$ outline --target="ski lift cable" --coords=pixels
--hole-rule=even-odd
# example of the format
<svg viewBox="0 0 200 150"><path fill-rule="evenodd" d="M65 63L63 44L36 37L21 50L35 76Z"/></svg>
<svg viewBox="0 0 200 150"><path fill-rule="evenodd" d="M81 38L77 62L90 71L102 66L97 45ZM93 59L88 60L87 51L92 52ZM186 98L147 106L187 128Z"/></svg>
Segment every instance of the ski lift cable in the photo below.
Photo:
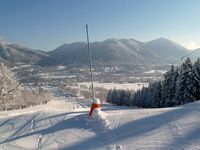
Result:
<svg viewBox="0 0 200 150"><path fill-rule="evenodd" d="M189 53L186 55L182 56L176 60L171 63L172 64L173 64L179 61L180 59L182 62L183 63L182 59L183 61L183 57L184 58L198 51L199 50L200 50L200 49L196 50Z"/></svg>
<svg viewBox="0 0 200 150"><path fill-rule="evenodd" d="M169 64L173 64L172 65L181 60L181 61L183 65L183 58L184 58L191 55L192 54L198 51L199 50L200 50L199 48L198 50L194 51L191 52L183 56L182 56L176 60Z"/></svg>
<svg viewBox="0 0 200 150"><path fill-rule="evenodd" d="M183 56L182 56L176 60L169 64L173 64L172 65L177 62L181 60L182 64L183 62L183 58L184 58L191 55L192 54L198 51L199 50L200 50L200 49L199 49L196 50L191 52ZM157 75L156 76L157 78Z"/></svg>

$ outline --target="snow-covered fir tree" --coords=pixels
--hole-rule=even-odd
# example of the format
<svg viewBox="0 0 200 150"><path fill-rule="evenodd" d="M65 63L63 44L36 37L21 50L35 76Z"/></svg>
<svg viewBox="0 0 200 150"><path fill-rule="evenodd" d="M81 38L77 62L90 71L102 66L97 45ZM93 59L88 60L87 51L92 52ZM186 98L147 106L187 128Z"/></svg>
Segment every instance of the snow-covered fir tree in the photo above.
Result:
<svg viewBox="0 0 200 150"><path fill-rule="evenodd" d="M154 90L155 90L154 93L154 107L164 107L162 106L161 105L161 101L163 96L162 95L163 93L162 92L163 86L161 81L160 81L156 83L156 86Z"/></svg>
<svg viewBox="0 0 200 150"><path fill-rule="evenodd" d="M187 58L185 62L180 66L182 67L175 67L172 65L170 70L164 75L164 80L153 83L150 83L148 87L143 87L142 89L130 94L126 91L118 90L114 90L109 93L110 101L112 103L119 105L123 105L143 107L169 107L179 105L198 100L200 100L200 59L196 59L198 60L193 65L190 59L191 58Z"/></svg>
<svg viewBox="0 0 200 150"><path fill-rule="evenodd" d="M191 94L192 98L196 100L200 100L200 58L198 58L197 61L196 60L193 66L192 73L193 80L192 85L194 86L190 87L192 86L189 87L193 89L189 89L192 91Z"/></svg>
<svg viewBox="0 0 200 150"><path fill-rule="evenodd" d="M162 106L163 107L176 105L174 101L173 100L175 96L176 89L176 85L178 74L178 68L175 68L172 64L170 71L169 71L164 75L164 79L162 83L163 88L162 93L162 98L160 106Z"/></svg>
<svg viewBox="0 0 200 150"><path fill-rule="evenodd" d="M124 104L127 106L131 106L132 104L132 99L133 91L127 90L125 92L125 99Z"/></svg>
<svg viewBox="0 0 200 150"><path fill-rule="evenodd" d="M192 91L191 90L193 85L192 82L192 63L190 59L191 58L187 58L185 62L181 65L180 72L177 78L177 82L176 93L175 92L176 97L175 98L177 105L184 104L193 100L192 96L190 95L192 95Z"/></svg>

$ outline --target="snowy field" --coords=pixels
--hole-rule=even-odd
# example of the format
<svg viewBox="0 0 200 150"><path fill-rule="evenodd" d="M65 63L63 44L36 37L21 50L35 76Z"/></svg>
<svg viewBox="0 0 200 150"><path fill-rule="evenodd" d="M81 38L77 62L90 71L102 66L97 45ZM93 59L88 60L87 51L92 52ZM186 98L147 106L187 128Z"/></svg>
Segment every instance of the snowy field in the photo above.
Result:
<svg viewBox="0 0 200 150"><path fill-rule="evenodd" d="M131 90L135 90L135 91L142 88L142 87L146 87L150 84L148 83L121 83L123 84L115 83L104 83L94 82L94 86L97 87L101 87L109 90L110 89L116 89ZM83 82L79 83L79 86L84 85L89 88L91 85L91 83L89 82Z"/></svg>
<svg viewBox="0 0 200 150"><path fill-rule="evenodd" d="M114 150L200 150L200 102L197 102L173 108L153 109L133 109L105 104L102 107L111 126L111 130L104 127L94 121L89 120L87 115L91 101L69 97L60 96L46 104L19 110L0 112L0 150L34 150L38 149L45 150Z"/></svg>
<svg viewBox="0 0 200 150"><path fill-rule="evenodd" d="M143 73L150 74L155 73L159 73L163 74L167 72L166 70L151 70Z"/></svg>

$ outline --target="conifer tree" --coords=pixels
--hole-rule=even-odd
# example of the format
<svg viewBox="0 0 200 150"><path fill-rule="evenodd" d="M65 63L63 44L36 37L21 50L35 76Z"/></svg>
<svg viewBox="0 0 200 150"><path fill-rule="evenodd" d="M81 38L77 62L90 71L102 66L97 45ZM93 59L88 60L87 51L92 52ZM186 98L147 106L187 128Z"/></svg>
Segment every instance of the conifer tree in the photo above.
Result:
<svg viewBox="0 0 200 150"><path fill-rule="evenodd" d="M111 99L112 91L113 90L109 90L106 100L108 102L112 103Z"/></svg>
<svg viewBox="0 0 200 150"><path fill-rule="evenodd" d="M124 92L126 93L125 96L125 105L127 106L131 106L132 102L131 103L132 99L132 91L128 90L127 90Z"/></svg>
<svg viewBox="0 0 200 150"><path fill-rule="evenodd" d="M156 86L154 94L154 106L152 107L163 107L161 106L162 94L162 89L163 91L162 82L160 81L156 83Z"/></svg>
<svg viewBox="0 0 200 150"><path fill-rule="evenodd" d="M129 91L121 90L114 90L110 92L108 97L110 97L112 103L120 105L125 105L143 107L169 107L179 105L198 100L200 100L200 58L198 58L194 65L192 63L190 59L191 58L187 58L185 62L179 67L175 68L172 64L170 71L167 72L164 76L164 80L153 83L150 83L148 87L144 87L133 94Z"/></svg>
<svg viewBox="0 0 200 150"><path fill-rule="evenodd" d="M176 69L172 64L170 71L167 72L164 76L162 92L162 97L161 104L160 104L162 107L171 106L175 105L174 101L176 89L176 86L178 74L178 68Z"/></svg>
<svg viewBox="0 0 200 150"><path fill-rule="evenodd" d="M192 64L190 58L187 58L185 62L181 65L180 72L177 78L176 94L176 98L175 98L177 105L184 104L190 101L192 101L191 92L191 87L189 86L192 86L192 76L191 78L192 72Z"/></svg>
<svg viewBox="0 0 200 150"><path fill-rule="evenodd" d="M193 79L192 77L193 81L192 79L193 82L192 83L193 86L192 87L190 86L191 89L190 90L192 94L193 95L191 95L194 100L200 100L200 58L198 58L195 62L193 66L192 73L193 77L192 75Z"/></svg>

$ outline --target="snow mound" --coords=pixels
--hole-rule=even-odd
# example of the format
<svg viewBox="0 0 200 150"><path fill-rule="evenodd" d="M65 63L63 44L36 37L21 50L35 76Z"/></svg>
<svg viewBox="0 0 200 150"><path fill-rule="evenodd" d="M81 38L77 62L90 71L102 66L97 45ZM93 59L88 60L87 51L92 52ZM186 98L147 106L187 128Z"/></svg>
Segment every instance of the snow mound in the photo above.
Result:
<svg viewBox="0 0 200 150"><path fill-rule="evenodd" d="M103 133L109 130L110 128L111 130L111 125L109 121L108 121L106 117L106 113L105 113L99 109L98 110L94 110L92 116L87 119L87 125L91 127L93 129L94 129L95 132L99 133Z"/></svg>

